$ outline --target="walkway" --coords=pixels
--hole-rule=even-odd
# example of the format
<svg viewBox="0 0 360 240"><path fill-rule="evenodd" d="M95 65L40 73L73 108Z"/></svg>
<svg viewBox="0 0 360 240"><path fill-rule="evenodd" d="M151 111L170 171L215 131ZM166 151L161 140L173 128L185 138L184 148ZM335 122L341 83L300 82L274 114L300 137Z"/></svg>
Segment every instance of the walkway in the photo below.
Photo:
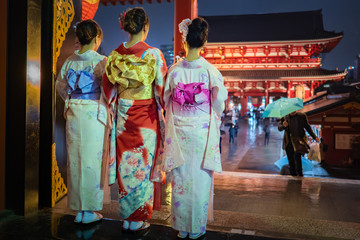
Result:
<svg viewBox="0 0 360 240"><path fill-rule="evenodd" d="M228 141L228 133L224 136L222 150L223 174L215 174L214 222L208 224L208 230L218 232L214 235L208 234L207 239L248 239L245 237L265 237L279 239L360 239L360 210L359 206L360 192L360 180L340 179L330 178L329 174L318 164L314 167L315 171L306 173L304 178L279 175L279 170L274 164L283 154L281 149L282 133L278 132L275 121L271 127L270 144L264 147L264 137L261 124L242 120L240 126L237 141L229 146ZM150 223L166 227L171 227L170 214L170 208L171 188L168 182L163 188L162 211L155 211ZM119 220L117 213L117 200L116 186L112 186L110 202L104 205L103 215L109 219ZM66 197L51 211L55 213L64 214L75 214L66 208ZM170 229L167 236L176 236Z"/></svg>
<svg viewBox="0 0 360 240"><path fill-rule="evenodd" d="M229 144L229 134L227 130L225 135L223 135L222 146L222 165L224 171L255 173L280 174L280 169L273 163L285 156L285 152L282 149L282 144L283 132L278 132L276 120L270 123L270 140L268 145L264 145L264 134L262 122L258 123L252 117L248 120L241 119L239 122L239 128L237 137L234 144ZM355 179L360 180L360 168L349 168L329 166L325 164L321 165L313 161L313 171L304 172L305 177L324 177L346 179Z"/></svg>
<svg viewBox="0 0 360 240"><path fill-rule="evenodd" d="M205 239L246 239L259 240L282 239L326 240L345 239L360 240L360 180L352 179L344 179L344 175L335 170L341 178L331 178L328 171L318 165L316 171L306 173L304 178L285 175L279 175L279 170L273 163L282 156L281 143L282 135L277 131L275 123L272 127L269 146L262 145L264 138L261 125L252 124L242 121L236 143L229 147L227 133L223 141L222 157L224 173L215 175L214 215L214 222L208 222L208 232ZM165 239L176 239L176 232L171 229L170 212L171 187L168 182L163 188L162 211L155 211L151 220L151 229L145 236L133 235L122 232L120 220L117 215L117 201L116 184L111 188L111 196L101 212L106 219L100 224L88 227L78 226L72 222L75 212L66 207L66 197L59 202L56 207L28 218L17 218L13 220L1 221L5 217L0 216L0 239Z"/></svg>

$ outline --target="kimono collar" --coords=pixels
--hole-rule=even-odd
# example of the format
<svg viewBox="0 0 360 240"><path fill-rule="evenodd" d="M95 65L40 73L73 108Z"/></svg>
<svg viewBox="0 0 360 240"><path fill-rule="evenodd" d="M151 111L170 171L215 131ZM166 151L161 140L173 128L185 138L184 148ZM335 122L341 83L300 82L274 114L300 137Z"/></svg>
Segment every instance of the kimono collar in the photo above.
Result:
<svg viewBox="0 0 360 240"><path fill-rule="evenodd" d="M126 54L130 55L133 54L136 56L141 58L143 52L152 47L149 46L149 45L142 41L138 42L134 45L128 48L125 47L123 42L117 49L114 50L121 54Z"/></svg>

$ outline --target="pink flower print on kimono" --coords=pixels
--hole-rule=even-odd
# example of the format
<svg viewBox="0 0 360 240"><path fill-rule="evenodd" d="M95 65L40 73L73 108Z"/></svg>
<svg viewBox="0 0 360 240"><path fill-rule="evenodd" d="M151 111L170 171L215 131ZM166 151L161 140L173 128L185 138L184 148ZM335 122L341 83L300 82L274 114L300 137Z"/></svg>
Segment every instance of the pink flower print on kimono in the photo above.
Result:
<svg viewBox="0 0 360 240"><path fill-rule="evenodd" d="M132 156L128 158L127 161L127 162L131 167L136 168L138 165L138 161L140 161L136 158Z"/></svg>
<svg viewBox="0 0 360 240"><path fill-rule="evenodd" d="M176 194L183 195L185 192L183 186L179 184L175 184L173 187L173 193Z"/></svg>
<svg viewBox="0 0 360 240"><path fill-rule="evenodd" d="M135 176L134 174L135 178L137 178L141 183L145 178L145 172L143 170L139 169L135 172Z"/></svg>
<svg viewBox="0 0 360 240"><path fill-rule="evenodd" d="M142 157L142 152L136 153L129 151L123 153L121 161L123 162L119 165L119 170L121 175L125 180L125 178L129 179L128 184L128 185L124 187L128 189L127 190L136 188L145 178L145 167L144 163L140 160Z"/></svg>

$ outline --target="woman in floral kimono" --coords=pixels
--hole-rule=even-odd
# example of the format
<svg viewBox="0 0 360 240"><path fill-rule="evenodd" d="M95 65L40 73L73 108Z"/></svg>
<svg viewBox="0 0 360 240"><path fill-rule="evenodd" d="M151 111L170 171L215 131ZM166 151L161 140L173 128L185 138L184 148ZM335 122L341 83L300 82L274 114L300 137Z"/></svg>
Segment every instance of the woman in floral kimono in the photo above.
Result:
<svg viewBox="0 0 360 240"><path fill-rule="evenodd" d="M186 57L170 68L168 74L164 92L164 101L166 113L165 143L163 156L164 170L172 172L172 204L171 211L173 228L179 231L178 237L185 238L189 235L192 240L205 235L208 216L212 219L213 171L221 172L221 161L219 147L221 115L225 101L228 95L224 85L222 76L219 71L198 54L207 40L208 32L208 23L202 18L197 18L192 21L188 19L184 20L179 26L184 38Z"/></svg>
<svg viewBox="0 0 360 240"><path fill-rule="evenodd" d="M116 139L117 177L119 188L118 214L124 220L123 229L134 231L146 229L151 225L145 221L152 217L154 201L160 206L160 199L155 197L154 190L163 180L159 158L161 143L160 125L163 125L162 102L163 88L167 67L161 51L148 45L144 42L147 36L149 28L149 21L143 8L134 8L127 11L120 20L122 28L129 33L130 40L123 43L109 55L103 82L104 92L109 103L116 102L115 112L117 116L116 127Z"/></svg>
<svg viewBox="0 0 360 240"><path fill-rule="evenodd" d="M68 155L67 159L68 171L68 204L70 208L78 211L74 221L77 223L89 223L101 220L102 218L101 214L93 212L103 209L103 188L104 184L102 170L103 160L107 154L103 151L104 141L108 138L104 138L107 125L107 109L106 104L101 95L102 75L103 75L106 62L106 57L99 54L96 51L100 45L102 38L102 30L96 22L91 20L86 20L78 24L76 28L76 35L81 45L80 50L78 50L66 60L58 76L56 83L56 87L58 92L65 102L64 116L66 120L66 139Z"/></svg>

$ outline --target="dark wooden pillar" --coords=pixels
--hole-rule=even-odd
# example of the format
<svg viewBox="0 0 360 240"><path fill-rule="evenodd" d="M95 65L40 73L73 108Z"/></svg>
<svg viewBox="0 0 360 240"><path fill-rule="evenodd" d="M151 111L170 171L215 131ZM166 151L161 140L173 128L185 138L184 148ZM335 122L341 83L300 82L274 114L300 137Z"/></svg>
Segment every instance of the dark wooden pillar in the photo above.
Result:
<svg viewBox="0 0 360 240"><path fill-rule="evenodd" d="M175 11L174 20L174 57L176 57L183 50L182 43L182 35L179 31L179 29L178 25L182 20L187 18L192 19L196 18L198 15L197 0L175 0L174 2L175 6L174 7Z"/></svg>
<svg viewBox="0 0 360 240"><path fill-rule="evenodd" d="M41 23L41 0L20 0L16 1L8 1L8 21L12 25L8 30L8 40L7 74L6 121L6 208L13 210L19 214L29 214L38 210L39 174L39 139L40 117L40 85Z"/></svg>
<svg viewBox="0 0 360 240"><path fill-rule="evenodd" d="M2 37L0 39L0 49L4 49L4 51L0 51L0 63L1 61L0 68L0 116L2 116L0 119L0 211L4 210L5 206L5 146L5 121L6 111L6 71L7 65L6 63L7 47L7 2L8 1L4 0L0 2L0 32L2 33Z"/></svg>
<svg viewBox="0 0 360 240"><path fill-rule="evenodd" d="M53 66L53 57L51 53L53 52L53 27L54 1L42 1L42 12L41 21L42 25L41 38L41 90L40 94L41 98L40 107L40 153L39 176L39 207L51 207L52 181L52 160L53 126L55 115L54 111L55 107L54 102L55 91L54 86L54 78L52 70Z"/></svg>

